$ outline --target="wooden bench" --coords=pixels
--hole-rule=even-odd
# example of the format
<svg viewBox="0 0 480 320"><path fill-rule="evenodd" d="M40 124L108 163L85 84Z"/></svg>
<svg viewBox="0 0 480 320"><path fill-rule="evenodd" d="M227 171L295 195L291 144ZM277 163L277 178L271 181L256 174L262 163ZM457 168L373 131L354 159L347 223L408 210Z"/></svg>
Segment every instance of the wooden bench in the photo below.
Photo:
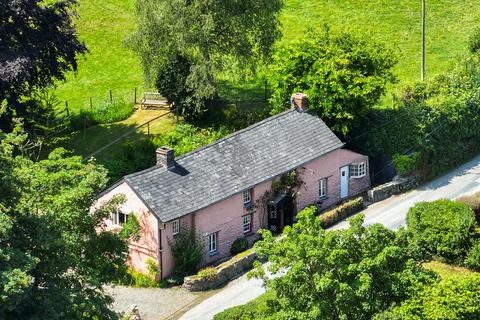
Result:
<svg viewBox="0 0 480 320"><path fill-rule="evenodd" d="M156 108L169 106L169 105L168 101L163 98L160 93L152 92L144 92L142 97L141 104L142 109L145 109L149 107L154 107Z"/></svg>

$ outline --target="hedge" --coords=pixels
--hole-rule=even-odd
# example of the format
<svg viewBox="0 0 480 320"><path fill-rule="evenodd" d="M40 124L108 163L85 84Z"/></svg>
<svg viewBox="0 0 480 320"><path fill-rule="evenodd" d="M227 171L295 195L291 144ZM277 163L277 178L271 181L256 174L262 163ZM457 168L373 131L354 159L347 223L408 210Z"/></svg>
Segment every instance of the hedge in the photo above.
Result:
<svg viewBox="0 0 480 320"><path fill-rule="evenodd" d="M319 215L323 228L327 228L348 217L358 212L364 208L363 197L357 197L357 198L350 200L345 201L338 206L331 210L325 212Z"/></svg>

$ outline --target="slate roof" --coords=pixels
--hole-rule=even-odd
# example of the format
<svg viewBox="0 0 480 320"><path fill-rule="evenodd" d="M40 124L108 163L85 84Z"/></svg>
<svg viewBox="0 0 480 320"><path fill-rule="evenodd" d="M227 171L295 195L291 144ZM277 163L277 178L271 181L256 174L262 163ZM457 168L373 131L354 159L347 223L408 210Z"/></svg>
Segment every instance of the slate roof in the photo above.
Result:
<svg viewBox="0 0 480 320"><path fill-rule="evenodd" d="M163 222L168 222L218 202L253 186L289 171L344 145L325 124L321 119L308 113L292 109L271 117L176 159L176 168L170 171L156 166L124 177L124 179L150 210Z"/></svg>

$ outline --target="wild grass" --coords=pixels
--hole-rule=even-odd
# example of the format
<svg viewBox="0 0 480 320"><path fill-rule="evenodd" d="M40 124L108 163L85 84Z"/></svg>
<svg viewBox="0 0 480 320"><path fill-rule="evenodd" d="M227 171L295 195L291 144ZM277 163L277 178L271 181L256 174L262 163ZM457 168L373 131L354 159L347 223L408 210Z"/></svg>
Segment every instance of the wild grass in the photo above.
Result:
<svg viewBox="0 0 480 320"><path fill-rule="evenodd" d="M469 274L473 272L465 268L444 263L437 261L431 261L423 264L425 268L434 271L440 275L440 277L444 278L448 278L454 276L463 276Z"/></svg>
<svg viewBox="0 0 480 320"><path fill-rule="evenodd" d="M82 130L97 124L107 124L121 121L130 117L134 111L134 107L133 103L128 103L121 99L116 99L111 102L105 100L94 108L88 109L83 109L78 113L73 114L70 119L71 125L74 130Z"/></svg>

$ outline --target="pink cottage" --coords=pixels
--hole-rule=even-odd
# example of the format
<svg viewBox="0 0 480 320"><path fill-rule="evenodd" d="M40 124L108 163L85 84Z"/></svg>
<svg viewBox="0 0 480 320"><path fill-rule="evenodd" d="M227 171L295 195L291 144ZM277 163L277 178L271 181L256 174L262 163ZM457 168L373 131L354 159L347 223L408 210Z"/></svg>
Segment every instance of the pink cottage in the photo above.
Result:
<svg viewBox="0 0 480 320"><path fill-rule="evenodd" d="M265 227L277 233L295 221L295 213L314 203L326 209L342 200L366 191L370 186L368 157L343 148L344 144L339 140L320 118L306 112L307 101L305 95L297 94L292 97L293 108L289 110L248 127L213 143L175 159L173 150L164 147L157 150L157 166L126 176L99 196L97 205L117 194L124 194L127 199L119 212L106 222L106 228L117 228L132 214L136 215L141 225L141 235L139 241L130 243L129 264L137 270L146 271L145 260L150 258L157 262L161 271L161 279L170 276L175 268L169 244L184 226L205 237L205 265L228 256L232 242L241 236L252 242L258 237L257 230ZM272 191L272 183L294 169L303 183L296 191L294 195L283 192L276 194ZM268 191L270 196L264 208L256 204Z"/></svg>

